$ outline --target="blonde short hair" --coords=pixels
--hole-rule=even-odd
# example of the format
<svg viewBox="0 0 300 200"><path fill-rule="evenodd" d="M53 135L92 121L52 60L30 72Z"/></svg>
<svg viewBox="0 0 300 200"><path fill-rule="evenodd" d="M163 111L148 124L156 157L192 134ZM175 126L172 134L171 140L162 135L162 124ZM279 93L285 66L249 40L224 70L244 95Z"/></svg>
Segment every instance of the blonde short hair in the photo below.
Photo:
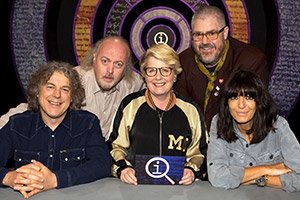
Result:
<svg viewBox="0 0 300 200"><path fill-rule="evenodd" d="M173 48L166 44L157 44L152 46L145 52L145 53L142 57L139 63L140 67L141 74L144 78L145 76L145 67L147 67L147 64L149 57L154 57L154 58L163 62L172 67L175 75L177 75L181 73L182 71L181 65L179 60L179 56L178 55Z"/></svg>

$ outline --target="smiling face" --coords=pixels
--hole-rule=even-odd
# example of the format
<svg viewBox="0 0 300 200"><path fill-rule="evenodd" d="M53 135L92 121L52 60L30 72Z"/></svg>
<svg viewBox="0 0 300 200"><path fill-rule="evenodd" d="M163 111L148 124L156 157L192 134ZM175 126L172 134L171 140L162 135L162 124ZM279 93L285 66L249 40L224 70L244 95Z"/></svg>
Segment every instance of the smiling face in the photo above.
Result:
<svg viewBox="0 0 300 200"><path fill-rule="evenodd" d="M71 92L69 79L62 73L56 72L54 72L50 78L45 84L41 85L40 91L38 96L38 100L40 105L40 110L42 117L43 121L48 125L50 126L49 124L54 122L58 124L63 120L70 105L71 101Z"/></svg>
<svg viewBox="0 0 300 200"><path fill-rule="evenodd" d="M106 40L99 46L97 51L94 55L94 69L97 82L100 88L105 91L109 91L113 87L123 78L125 69L128 62L128 51L125 43L119 39L115 38L111 38Z"/></svg>
<svg viewBox="0 0 300 200"><path fill-rule="evenodd" d="M159 70L158 70L155 76L151 77L146 75L145 78L146 83L149 90L151 94L157 98L164 98L169 97L170 93L171 90L173 85L176 80L176 76L172 70L170 75L165 77L166 76L162 76ZM147 63L147 67L161 68L164 67L172 67L165 63L151 56L148 59Z"/></svg>
<svg viewBox="0 0 300 200"><path fill-rule="evenodd" d="M209 40L205 35L202 40L197 41L193 40L192 42L192 46L195 52L198 56L201 62L208 67L214 67L220 60L223 55L226 43L226 41L228 34L228 27L226 26L223 31L219 33L218 38L214 40ZM216 17L212 15L202 19L204 18L199 18L195 20L193 26L193 30L192 32L202 33L203 34L211 32L215 32L218 31L223 28L221 24L219 23L218 22Z"/></svg>
<svg viewBox="0 0 300 200"><path fill-rule="evenodd" d="M236 96L238 97L233 97L228 100L229 111L231 115L237 123L240 130L250 130L252 126L253 120L252 120L255 114L256 110L256 103L254 99L252 97L248 96Z"/></svg>

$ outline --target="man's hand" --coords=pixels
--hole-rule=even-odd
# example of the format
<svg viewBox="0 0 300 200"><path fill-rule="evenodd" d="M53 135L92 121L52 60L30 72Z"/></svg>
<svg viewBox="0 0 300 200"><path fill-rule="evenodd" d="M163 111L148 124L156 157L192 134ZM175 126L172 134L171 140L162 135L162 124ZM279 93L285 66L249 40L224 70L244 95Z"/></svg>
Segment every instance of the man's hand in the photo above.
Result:
<svg viewBox="0 0 300 200"><path fill-rule="evenodd" d="M28 198L40 192L51 189L57 187L57 180L55 174L53 173L46 167L41 163L34 160L32 164L25 165L19 168L14 171L8 172L3 181L3 184L8 186L16 190L20 191L24 198ZM28 191L29 193L25 192Z"/></svg>
<svg viewBox="0 0 300 200"><path fill-rule="evenodd" d="M40 169L39 167L31 163L32 164L25 165L18 169L7 173L3 180L3 184L21 192L24 197L25 198L29 198L26 192L27 191L31 191L35 189L42 189L42 185L36 184L39 182L43 182L42 174L40 172L39 174ZM26 170L24 169L27 169L27 173L23 173L18 171Z"/></svg>

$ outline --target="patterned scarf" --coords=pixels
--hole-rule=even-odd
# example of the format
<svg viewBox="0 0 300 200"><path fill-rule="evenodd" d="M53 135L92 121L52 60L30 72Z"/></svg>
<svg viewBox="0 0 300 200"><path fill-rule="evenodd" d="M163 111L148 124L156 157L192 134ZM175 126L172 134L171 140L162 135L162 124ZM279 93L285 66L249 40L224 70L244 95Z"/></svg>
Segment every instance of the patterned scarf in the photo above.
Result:
<svg viewBox="0 0 300 200"><path fill-rule="evenodd" d="M195 60L201 72L207 76L208 82L205 95L204 110L204 114L206 110L206 109L210 96L211 93L214 87L214 83L217 77L217 74L219 70L220 70L223 65L224 62L226 58L229 47L229 42L227 39L226 44L224 54L222 58L213 72L210 73L207 69L202 62L200 62L198 57L199 56L195 55Z"/></svg>

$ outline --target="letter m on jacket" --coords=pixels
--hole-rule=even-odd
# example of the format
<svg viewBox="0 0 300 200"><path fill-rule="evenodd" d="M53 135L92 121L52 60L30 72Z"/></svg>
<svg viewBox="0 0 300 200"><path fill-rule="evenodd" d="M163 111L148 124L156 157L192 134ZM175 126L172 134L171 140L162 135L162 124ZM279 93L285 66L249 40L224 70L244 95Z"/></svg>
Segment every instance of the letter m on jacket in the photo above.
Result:
<svg viewBox="0 0 300 200"><path fill-rule="evenodd" d="M182 149L183 153L186 149L186 145L185 144L188 140L188 139L187 137L185 142L184 139L184 137L182 136L178 136L176 140L175 137L175 136L171 134L168 135L169 139L169 144L168 149L174 149L175 146L176 148L176 150L180 150L181 151Z"/></svg>

